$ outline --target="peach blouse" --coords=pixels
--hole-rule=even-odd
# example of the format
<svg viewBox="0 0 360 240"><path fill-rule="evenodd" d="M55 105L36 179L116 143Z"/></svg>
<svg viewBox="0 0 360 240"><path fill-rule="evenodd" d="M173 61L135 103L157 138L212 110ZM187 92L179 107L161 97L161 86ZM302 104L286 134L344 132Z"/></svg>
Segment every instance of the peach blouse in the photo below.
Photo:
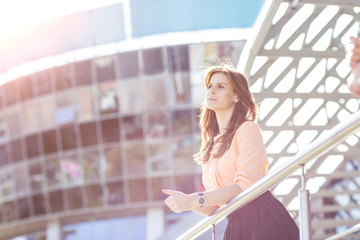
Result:
<svg viewBox="0 0 360 240"><path fill-rule="evenodd" d="M206 190L213 190L234 184L238 184L243 191L252 185L252 184L266 175L268 170L268 160L260 129L254 122L246 121L238 129L235 134L230 147L221 157L215 158L212 155L207 162L203 166L202 182ZM220 136L216 136L214 139L215 141L212 152L216 151L219 147L220 143L216 142Z"/></svg>

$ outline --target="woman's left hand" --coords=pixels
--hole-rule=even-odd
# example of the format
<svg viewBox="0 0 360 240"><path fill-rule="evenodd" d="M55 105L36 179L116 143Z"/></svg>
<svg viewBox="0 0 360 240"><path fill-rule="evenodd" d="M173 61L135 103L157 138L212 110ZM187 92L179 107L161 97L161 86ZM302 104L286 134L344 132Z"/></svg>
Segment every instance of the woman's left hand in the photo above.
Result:
<svg viewBox="0 0 360 240"><path fill-rule="evenodd" d="M196 194L186 194L182 192L173 190L165 189L161 190L166 194L170 195L165 201L165 203L172 211L176 213L180 213L189 210L191 210L197 206L196 203Z"/></svg>

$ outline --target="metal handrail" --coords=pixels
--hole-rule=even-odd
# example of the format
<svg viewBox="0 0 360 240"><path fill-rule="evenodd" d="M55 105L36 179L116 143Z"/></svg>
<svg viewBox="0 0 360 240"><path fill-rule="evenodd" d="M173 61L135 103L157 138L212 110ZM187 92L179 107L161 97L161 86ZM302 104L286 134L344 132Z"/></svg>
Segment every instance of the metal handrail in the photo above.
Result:
<svg viewBox="0 0 360 240"><path fill-rule="evenodd" d="M199 236L213 225L225 218L234 211L243 206L247 203L259 196L273 186L283 180L302 165L311 160L319 157L335 147L348 137L360 130L360 110L351 116L347 121L340 123L330 130L322 137L309 144L303 151L299 152L284 164L267 175L255 183L250 187L235 197L227 204L220 208L208 217L204 219L177 238L177 240L189 239L193 239Z"/></svg>
<svg viewBox="0 0 360 240"><path fill-rule="evenodd" d="M343 232L337 234L331 237L326 239L327 240L334 240L343 239L348 236L349 236L354 233L358 231L360 231L360 223L357 224Z"/></svg>

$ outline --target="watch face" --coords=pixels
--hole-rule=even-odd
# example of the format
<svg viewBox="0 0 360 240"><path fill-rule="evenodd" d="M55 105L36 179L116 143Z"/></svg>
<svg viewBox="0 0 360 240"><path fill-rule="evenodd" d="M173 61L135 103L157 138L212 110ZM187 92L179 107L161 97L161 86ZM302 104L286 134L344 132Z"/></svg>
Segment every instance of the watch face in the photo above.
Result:
<svg viewBox="0 0 360 240"><path fill-rule="evenodd" d="M204 206L206 203L206 199L204 195L204 193L200 192L198 192L198 197L197 202L200 207Z"/></svg>

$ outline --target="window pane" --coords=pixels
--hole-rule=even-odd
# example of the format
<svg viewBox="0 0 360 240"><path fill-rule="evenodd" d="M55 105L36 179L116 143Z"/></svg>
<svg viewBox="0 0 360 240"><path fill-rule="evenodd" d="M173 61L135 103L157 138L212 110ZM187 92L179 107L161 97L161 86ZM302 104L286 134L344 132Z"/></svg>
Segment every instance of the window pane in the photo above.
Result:
<svg viewBox="0 0 360 240"><path fill-rule="evenodd" d="M0 112L0 142L7 142L8 140L9 134L8 127L5 114L1 114Z"/></svg>
<svg viewBox="0 0 360 240"><path fill-rule="evenodd" d="M29 200L28 198L22 198L17 200L18 205L19 215L20 219L24 219L30 217Z"/></svg>
<svg viewBox="0 0 360 240"><path fill-rule="evenodd" d="M10 167L2 167L0 170L0 197L4 198L5 197L13 195L14 197L15 193L15 190L14 175L13 171L12 166L8 166Z"/></svg>
<svg viewBox="0 0 360 240"><path fill-rule="evenodd" d="M16 216L15 202L11 201L12 202L8 202L4 203L3 208L3 215L6 222L10 222L15 220L17 219Z"/></svg>
<svg viewBox="0 0 360 240"><path fill-rule="evenodd" d="M53 213L61 211L63 211L64 207L63 202L63 193L60 189L59 191L50 192L49 194L49 198L51 211Z"/></svg>
<svg viewBox="0 0 360 240"><path fill-rule="evenodd" d="M33 75L32 79L33 81L34 93L38 96L52 92L52 78L49 70L44 70L46 71L39 72Z"/></svg>
<svg viewBox="0 0 360 240"><path fill-rule="evenodd" d="M99 206L103 205L103 200L104 196L103 195L103 191L101 185L97 185L92 185L86 186L86 193L88 206L91 207Z"/></svg>
<svg viewBox="0 0 360 240"><path fill-rule="evenodd" d="M9 151L8 153L9 144L2 144L4 145L0 145L0 166L3 166L8 164L9 162L10 164Z"/></svg>
<svg viewBox="0 0 360 240"><path fill-rule="evenodd" d="M78 96L78 113L79 111L78 117L80 121L88 120L92 120L96 114L95 108L94 105L93 94L92 87L83 87L79 89L77 94Z"/></svg>
<svg viewBox="0 0 360 240"><path fill-rule="evenodd" d="M170 164L168 159L164 157L159 157L161 158L152 158L148 160L150 164L150 167L149 172L152 173L165 173L169 171L170 169Z"/></svg>
<svg viewBox="0 0 360 240"><path fill-rule="evenodd" d="M34 208L34 212L36 216L42 215L46 214L46 205L47 205L45 200L45 196L42 194L37 194L39 195L35 195L32 197Z"/></svg>
<svg viewBox="0 0 360 240"><path fill-rule="evenodd" d="M56 120L56 125L67 124L65 123L75 122L76 120L76 106L70 105L64 107L56 109L56 117L55 122Z"/></svg>
<svg viewBox="0 0 360 240"><path fill-rule="evenodd" d="M2 225L6 220L5 221L5 216L2 215L4 215L3 212L3 204L0 204L0 225Z"/></svg>
<svg viewBox="0 0 360 240"><path fill-rule="evenodd" d="M126 140L141 139L143 138L143 127L141 114L136 116L132 116L124 117L123 119L123 123L125 135Z"/></svg>
<svg viewBox="0 0 360 240"><path fill-rule="evenodd" d="M52 187L59 186L61 183L61 171L59 163L59 159L56 157L49 157L45 159L45 166L47 181L48 187Z"/></svg>
<svg viewBox="0 0 360 240"><path fill-rule="evenodd" d="M160 140L156 141L152 140L152 141L147 143L147 146L148 160L150 164L150 172L154 173L163 171L167 171L170 169L169 154L169 145L167 141L168 140Z"/></svg>
<svg viewBox="0 0 360 240"><path fill-rule="evenodd" d="M0 109L2 109L5 105L5 93L4 86L0 86Z"/></svg>
<svg viewBox="0 0 360 240"><path fill-rule="evenodd" d="M40 129L38 115L37 101L35 100L30 100L23 103L23 107L24 125L24 129L25 133L36 132Z"/></svg>
<svg viewBox="0 0 360 240"><path fill-rule="evenodd" d="M84 178L85 182L98 182L100 179L100 158L98 150L93 150L91 151L84 151L83 154L83 162L82 160Z"/></svg>
<svg viewBox="0 0 360 240"><path fill-rule="evenodd" d="M154 158L148 159L149 163L150 163L150 167L149 172L152 173L161 173L161 172L165 173L169 171L170 169L170 165L169 160L165 157L157 157L159 158Z"/></svg>
<svg viewBox="0 0 360 240"><path fill-rule="evenodd" d="M241 41L232 41L222 42L218 42L218 48L219 54L218 52L218 57L224 59L231 59L229 60L233 63L236 63L239 59L239 57L241 53L246 42L245 40Z"/></svg>
<svg viewBox="0 0 360 240"><path fill-rule="evenodd" d="M219 57L218 48L217 42L209 42L207 43L203 43L204 49L203 59L204 63L212 65L215 65L217 62ZM202 65L203 67L203 64Z"/></svg>
<svg viewBox="0 0 360 240"><path fill-rule="evenodd" d="M164 70L164 66L162 52L162 48L156 48L152 49L146 49L142 51L142 55L144 68L144 73L147 75L151 75L159 73L162 73Z"/></svg>
<svg viewBox="0 0 360 240"><path fill-rule="evenodd" d="M6 106L10 106L12 104L17 102L18 101L17 97L17 93L15 87L15 81L11 81L3 85L4 92L5 98L5 102Z"/></svg>
<svg viewBox="0 0 360 240"><path fill-rule="evenodd" d="M146 132L146 136L151 138L164 137L168 134L167 120L167 116L166 112L161 111L157 111L155 112L151 112L147 114L146 115L146 124L147 128Z"/></svg>
<svg viewBox="0 0 360 240"><path fill-rule="evenodd" d="M55 152L59 151L58 150L57 143L56 134L55 130L48 130L50 131L43 132L42 136L42 140L43 144L44 153L47 154Z"/></svg>
<svg viewBox="0 0 360 240"><path fill-rule="evenodd" d="M120 204L125 202L124 188L124 184L123 181L117 181L115 182L107 183L108 193L109 191L109 197L108 202L110 205L115 204Z"/></svg>
<svg viewBox="0 0 360 240"><path fill-rule="evenodd" d="M118 82L119 86L120 108L122 113L125 114L134 114L139 113L143 110L144 98L143 94L141 92L141 82L137 80L125 80L127 81L122 81Z"/></svg>
<svg viewBox="0 0 360 240"><path fill-rule="evenodd" d="M91 64L90 60L86 60L88 61L83 61L75 63L74 66L75 74L75 78L76 86L88 85L89 84L92 82L91 75Z"/></svg>
<svg viewBox="0 0 360 240"><path fill-rule="evenodd" d="M186 45L181 46L168 47L167 50L167 56L168 62L169 72L186 71L189 71L189 55L188 46Z"/></svg>
<svg viewBox="0 0 360 240"><path fill-rule="evenodd" d="M190 82L190 78L189 74L183 73L175 73L171 76L174 92L171 97L174 99L174 103L177 105L182 104L191 104L191 95Z"/></svg>
<svg viewBox="0 0 360 240"><path fill-rule="evenodd" d="M106 166L105 175L106 179L109 179L123 176L123 167L121 153L122 155L122 149L120 145L116 145L105 149L104 151L106 162Z"/></svg>
<svg viewBox="0 0 360 240"><path fill-rule="evenodd" d="M86 122L88 123L84 123L80 124L80 130L82 146L87 146L96 145L98 142L98 136L97 131L96 122Z"/></svg>
<svg viewBox="0 0 360 240"><path fill-rule="evenodd" d="M139 71L138 52L136 51L132 52L126 52L118 54L119 68L120 79L127 78L136 77L139 75Z"/></svg>
<svg viewBox="0 0 360 240"><path fill-rule="evenodd" d="M31 135L27 136L25 140L26 144L26 148L27 156L30 158L34 157L39 156L40 152L39 138L38 134L33 134L35 135Z"/></svg>
<svg viewBox="0 0 360 240"><path fill-rule="evenodd" d="M169 151L169 144L167 140L166 139L163 139L159 140L152 140L146 143L147 149L148 157L168 157Z"/></svg>
<svg viewBox="0 0 360 240"><path fill-rule="evenodd" d="M18 195L25 194L29 192L29 177L28 177L26 165L23 163L15 165L14 170L14 176L16 176L15 180L16 184L16 190Z"/></svg>
<svg viewBox="0 0 360 240"><path fill-rule="evenodd" d="M37 192L43 190L45 185L46 177L46 176L43 171L41 161L37 160L37 161L29 163L29 172L31 188L33 192Z"/></svg>
<svg viewBox="0 0 360 240"><path fill-rule="evenodd" d="M175 172L194 171L194 169L199 168L198 164L194 161L193 156L193 154L195 154L197 150L194 146L195 144L193 139L190 135L186 137L177 137L173 138L172 145L171 150L172 148L173 158L173 164Z"/></svg>
<svg viewBox="0 0 360 240"><path fill-rule="evenodd" d="M194 115L195 120L194 121L193 126L194 124L194 129L195 133L200 134L201 134L201 128L199 122L200 124L200 118L199 118L201 113L201 109L197 108L193 111L195 112Z"/></svg>
<svg viewBox="0 0 360 240"><path fill-rule="evenodd" d="M65 91L58 94L57 97L56 119L56 124L59 125L68 123L76 121L77 111L76 99L75 97L76 91L74 90L68 90L70 91Z"/></svg>
<svg viewBox="0 0 360 240"><path fill-rule="evenodd" d="M97 58L93 60L93 63L96 69L97 76L97 80L98 82L110 80L115 80L115 70L114 65L115 67L114 60L114 56L107 56L105 57Z"/></svg>
<svg viewBox="0 0 360 240"><path fill-rule="evenodd" d="M152 194L153 200L165 200L168 196L162 192L162 189L173 189L173 187L171 183L171 178L169 177L156 177L158 178L153 178L151 179L152 185L151 183L152 190Z"/></svg>
<svg viewBox="0 0 360 240"><path fill-rule="evenodd" d="M68 209L71 210L78 209L83 207L82 193L82 189L79 187L74 187L76 188L67 189L66 192L68 205Z"/></svg>
<svg viewBox="0 0 360 240"><path fill-rule="evenodd" d="M114 119L110 119L102 120L101 122L102 138L104 143L117 142L120 140L120 136L119 119L117 118L112 118Z"/></svg>
<svg viewBox="0 0 360 240"><path fill-rule="evenodd" d="M18 80L16 80L17 87L17 91L20 93L20 99L23 101L31 98L34 96L33 89L33 82L30 75L25 77Z"/></svg>
<svg viewBox="0 0 360 240"><path fill-rule="evenodd" d="M119 108L119 100L117 92L117 85L115 81L110 81L108 82L102 83L98 85L98 97L99 113L102 114L114 113L118 112Z"/></svg>
<svg viewBox="0 0 360 240"><path fill-rule="evenodd" d="M167 105L166 86L165 79L162 77L153 77L151 78L147 78L145 81L145 85L146 101L147 109L154 109L164 107L168 106Z"/></svg>
<svg viewBox="0 0 360 240"><path fill-rule="evenodd" d="M173 111L172 114L172 127L173 135L190 134L192 133L192 110L188 109L190 110L183 110Z"/></svg>
<svg viewBox="0 0 360 240"><path fill-rule="evenodd" d="M75 152L74 154L67 154L61 157L60 168L61 166L62 179L64 184L68 184L81 183L82 181L82 177L81 164L78 156Z"/></svg>
<svg viewBox="0 0 360 240"><path fill-rule="evenodd" d="M70 69L70 64L68 64L54 68L55 78L55 82L56 90L58 91L71 88L73 84L72 83Z"/></svg>
<svg viewBox="0 0 360 240"><path fill-rule="evenodd" d="M146 179L135 179L137 180L133 180L129 181L130 200L132 202L143 202L147 201L147 188Z"/></svg>
<svg viewBox="0 0 360 240"><path fill-rule="evenodd" d="M19 106L15 106L7 110L7 115L6 122L7 120L7 125L9 129L10 136L15 136L23 132L21 120L23 119L22 114L21 108Z"/></svg>
<svg viewBox="0 0 360 240"><path fill-rule="evenodd" d="M40 111L40 118L39 116L41 126L43 129L52 127L56 124L55 123L56 103L54 95L46 96L38 100L39 108L38 108Z"/></svg>
<svg viewBox="0 0 360 240"><path fill-rule="evenodd" d="M138 141L140 142L128 142L125 146L125 152L127 163L127 171L128 175L137 175L141 176L146 173L146 165L145 158L144 145L142 141Z"/></svg>
<svg viewBox="0 0 360 240"><path fill-rule="evenodd" d="M24 156L23 151L23 144L22 139L17 139L19 140L12 141L11 144L11 148L12 158L13 162L17 162L23 160Z"/></svg>
<svg viewBox="0 0 360 240"><path fill-rule="evenodd" d="M77 148L77 135L79 135L79 131L78 130L77 125L73 126L69 126L63 127L60 129L61 137L62 148L63 150L67 150L75 148Z"/></svg>

